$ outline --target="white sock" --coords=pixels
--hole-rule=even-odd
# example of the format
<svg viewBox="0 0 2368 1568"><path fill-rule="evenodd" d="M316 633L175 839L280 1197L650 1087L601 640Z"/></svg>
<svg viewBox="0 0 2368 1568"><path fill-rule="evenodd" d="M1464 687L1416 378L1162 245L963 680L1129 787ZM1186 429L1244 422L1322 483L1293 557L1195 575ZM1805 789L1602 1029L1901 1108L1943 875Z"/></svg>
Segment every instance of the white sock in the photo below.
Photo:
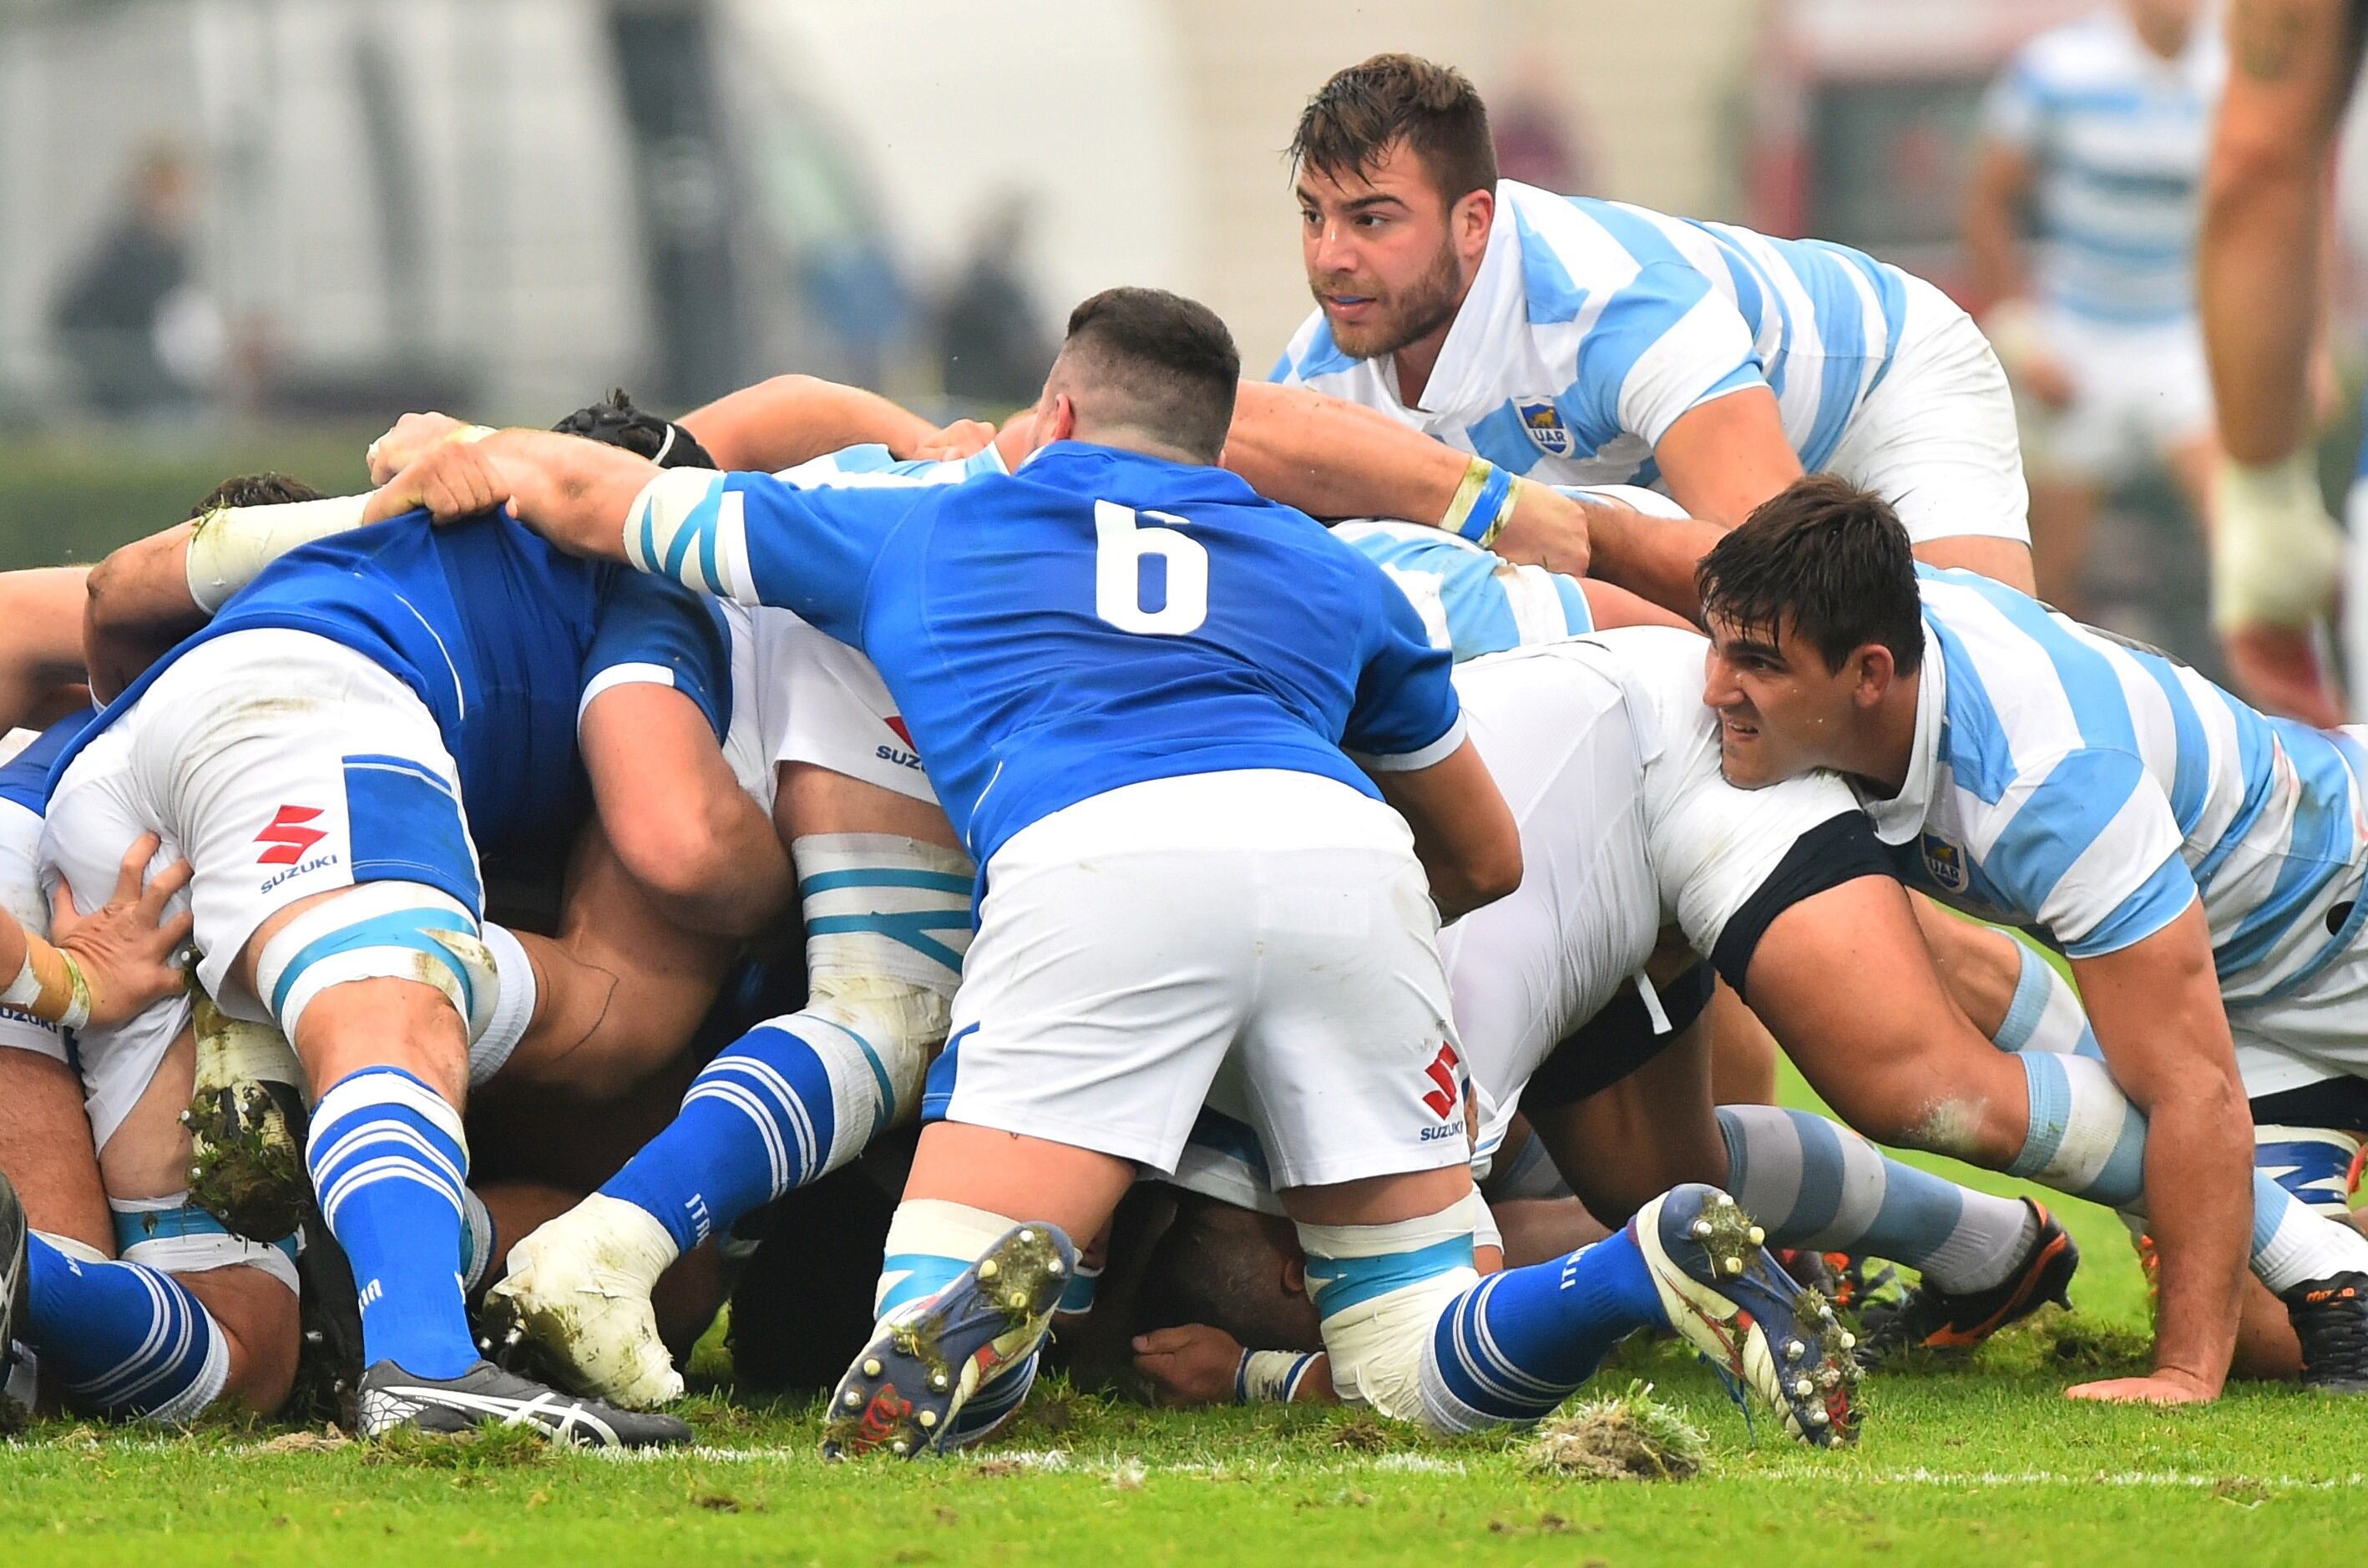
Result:
<svg viewBox="0 0 2368 1568"><path fill-rule="evenodd" d="M492 1079L504 1066L532 1023L539 997L537 979L531 960L516 935L504 926L489 921L483 924L481 937L493 958L498 981L492 1018L482 1034L470 1046L470 1085L476 1088Z"/></svg>

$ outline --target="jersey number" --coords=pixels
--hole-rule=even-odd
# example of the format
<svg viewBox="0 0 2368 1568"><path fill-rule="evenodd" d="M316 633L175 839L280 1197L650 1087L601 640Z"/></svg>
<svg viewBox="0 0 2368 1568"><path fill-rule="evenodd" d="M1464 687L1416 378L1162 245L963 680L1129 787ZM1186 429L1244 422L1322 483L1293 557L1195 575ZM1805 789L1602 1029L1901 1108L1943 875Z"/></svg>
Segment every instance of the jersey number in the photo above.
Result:
<svg viewBox="0 0 2368 1568"><path fill-rule="evenodd" d="M1096 612L1100 619L1130 633L1173 636L1188 634L1203 625L1208 610L1209 555L1203 544L1178 531L1188 520L1157 511L1144 511L1140 517L1169 527L1140 525L1135 510L1099 499L1094 504L1097 536ZM1158 557L1165 563L1165 602L1156 611L1143 608L1143 563L1147 557Z"/></svg>

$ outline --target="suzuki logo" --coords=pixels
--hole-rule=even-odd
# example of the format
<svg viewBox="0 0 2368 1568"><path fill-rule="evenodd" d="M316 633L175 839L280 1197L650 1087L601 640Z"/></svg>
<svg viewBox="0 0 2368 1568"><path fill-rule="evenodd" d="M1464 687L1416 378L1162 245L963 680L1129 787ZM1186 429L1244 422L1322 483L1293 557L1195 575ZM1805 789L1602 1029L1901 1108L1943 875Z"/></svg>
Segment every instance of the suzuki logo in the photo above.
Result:
<svg viewBox="0 0 2368 1568"><path fill-rule="evenodd" d="M322 814L321 809L282 805L270 824L254 840L267 846L256 862L263 865L294 865L327 835L306 825Z"/></svg>

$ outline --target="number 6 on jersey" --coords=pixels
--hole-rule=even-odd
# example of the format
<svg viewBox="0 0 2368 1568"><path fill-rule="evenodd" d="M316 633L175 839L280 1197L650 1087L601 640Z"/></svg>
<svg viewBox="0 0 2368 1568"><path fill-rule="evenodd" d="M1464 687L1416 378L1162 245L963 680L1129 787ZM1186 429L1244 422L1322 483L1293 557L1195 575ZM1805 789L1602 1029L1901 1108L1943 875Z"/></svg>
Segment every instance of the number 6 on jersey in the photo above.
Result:
<svg viewBox="0 0 2368 1568"><path fill-rule="evenodd" d="M1139 526L1135 510L1102 499L1095 502L1097 540L1096 611L1100 619L1131 633L1174 636L1194 632L1206 619L1209 568L1208 551L1198 541L1176 530L1189 520L1158 511L1144 511L1141 516L1173 527ZM1165 562L1165 601L1156 611L1143 608L1143 562L1155 555Z"/></svg>

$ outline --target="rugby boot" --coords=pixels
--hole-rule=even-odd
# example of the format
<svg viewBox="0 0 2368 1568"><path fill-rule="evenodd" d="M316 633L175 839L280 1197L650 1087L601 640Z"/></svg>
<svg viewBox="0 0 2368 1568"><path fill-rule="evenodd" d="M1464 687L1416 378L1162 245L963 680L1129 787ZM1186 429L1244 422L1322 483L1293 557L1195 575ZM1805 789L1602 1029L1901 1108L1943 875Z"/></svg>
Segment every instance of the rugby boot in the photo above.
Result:
<svg viewBox="0 0 2368 1568"><path fill-rule="evenodd" d="M506 1277L490 1289L479 1314L485 1350L497 1363L542 1375L564 1389L635 1410L652 1409L681 1397L685 1383L660 1335L650 1292L677 1253L672 1238L656 1220L631 1202L596 1193L519 1240L510 1250Z"/></svg>
<svg viewBox="0 0 2368 1568"><path fill-rule="evenodd" d="M1951 1292L1921 1280L1896 1301L1873 1302L1861 1315L1865 1336L1860 1357L1869 1367L1899 1351L1912 1347L1963 1351L1977 1346L1997 1332L2052 1302L2069 1309L2068 1286L2079 1265L2078 1246L2042 1204L2025 1198L2037 1221L2032 1237L2004 1280L1978 1291Z"/></svg>
<svg viewBox="0 0 2368 1568"><path fill-rule="evenodd" d="M192 1138L191 1197L235 1235L268 1244L294 1233L308 1204L310 1188L302 1149L305 1118L302 1071L290 1044L275 1027L228 1017L191 978L195 1067L191 1102L180 1118Z"/></svg>
<svg viewBox="0 0 2368 1568"><path fill-rule="evenodd" d="M414 1377L392 1360L370 1365L359 1381L357 1431L364 1437L379 1437L402 1426L427 1433L462 1433L488 1423L534 1428L552 1439L588 1448L647 1448L688 1444L693 1436L688 1424L667 1415L628 1412L599 1402L572 1397L481 1360L451 1380Z"/></svg>
<svg viewBox="0 0 2368 1568"><path fill-rule="evenodd" d="M1859 1418L1852 1398L1859 1369L1850 1355L1854 1341L1820 1292L1798 1286L1767 1254L1763 1232L1731 1197L1716 1187L1687 1183L1644 1206L1627 1226L1647 1264L1670 1326L1735 1382L1757 1396L1777 1414L1789 1435L1816 1447L1833 1447L1854 1437Z"/></svg>
<svg viewBox="0 0 2368 1568"><path fill-rule="evenodd" d="M822 1450L827 1460L878 1452L909 1460L947 1449L957 1416L984 1383L1027 1360L1042 1341L1076 1267L1076 1249L1059 1227L1032 1221L1016 1227L998 1239L979 1261L935 1293L900 1306L885 1317L831 1396Z"/></svg>
<svg viewBox="0 0 2368 1568"><path fill-rule="evenodd" d="M2330 1393L2368 1393L2368 1274L2352 1271L2305 1283L2281 1294L2300 1345L2303 1368L2300 1381L2305 1387Z"/></svg>

